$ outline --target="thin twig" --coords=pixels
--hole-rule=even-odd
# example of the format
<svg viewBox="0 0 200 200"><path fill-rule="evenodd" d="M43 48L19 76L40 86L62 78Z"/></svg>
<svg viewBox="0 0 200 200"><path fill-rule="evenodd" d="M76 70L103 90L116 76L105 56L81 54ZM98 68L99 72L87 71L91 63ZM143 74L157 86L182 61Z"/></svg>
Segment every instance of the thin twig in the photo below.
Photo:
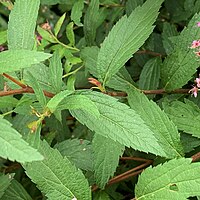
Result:
<svg viewBox="0 0 200 200"><path fill-rule="evenodd" d="M164 57L165 55L155 52L147 50L140 50L135 53L140 54L148 54L153 56Z"/></svg>
<svg viewBox="0 0 200 200"><path fill-rule="evenodd" d="M199 152L195 154L190 158L192 158L192 162L194 162L200 159L200 152Z"/></svg>
<svg viewBox="0 0 200 200"><path fill-rule="evenodd" d="M132 160L144 162L154 162L152 160L138 157L121 157L120 160Z"/></svg>
<svg viewBox="0 0 200 200"><path fill-rule="evenodd" d="M9 75L5 73L3 73L3 76L10 80L19 86L23 88L26 88L27 86L16 79Z"/></svg>

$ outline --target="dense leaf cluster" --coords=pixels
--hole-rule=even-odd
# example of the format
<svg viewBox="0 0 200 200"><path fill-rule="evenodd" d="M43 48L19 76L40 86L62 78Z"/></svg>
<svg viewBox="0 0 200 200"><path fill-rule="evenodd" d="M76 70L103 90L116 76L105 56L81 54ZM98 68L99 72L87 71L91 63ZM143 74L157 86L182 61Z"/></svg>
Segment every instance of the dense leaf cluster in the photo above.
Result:
<svg viewBox="0 0 200 200"><path fill-rule="evenodd" d="M200 151L200 107L198 89L200 89L199 65L200 59L200 0L92 0L88 1L80 0L0 0L0 188L0 200L29 200L33 199L44 200L107 200L111 199L154 200L173 200L200 199Z"/></svg>

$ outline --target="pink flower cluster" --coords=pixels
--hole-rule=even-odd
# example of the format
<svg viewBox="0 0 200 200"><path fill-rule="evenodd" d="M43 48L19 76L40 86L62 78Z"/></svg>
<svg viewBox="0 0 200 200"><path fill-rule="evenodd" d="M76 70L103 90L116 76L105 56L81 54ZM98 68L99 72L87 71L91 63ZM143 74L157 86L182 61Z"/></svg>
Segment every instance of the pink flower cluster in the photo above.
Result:
<svg viewBox="0 0 200 200"><path fill-rule="evenodd" d="M189 48L193 49L197 49L198 50L194 53L198 56L200 56L200 47L199 49L200 45L200 39L198 40L194 40L192 43L191 47ZM197 22L197 27L200 27L200 22Z"/></svg>
<svg viewBox="0 0 200 200"><path fill-rule="evenodd" d="M193 97L197 97L198 91L200 88L200 75L198 79L197 77L195 80L196 85L194 86L193 87L189 92L189 93L193 93L191 94L195 96Z"/></svg>

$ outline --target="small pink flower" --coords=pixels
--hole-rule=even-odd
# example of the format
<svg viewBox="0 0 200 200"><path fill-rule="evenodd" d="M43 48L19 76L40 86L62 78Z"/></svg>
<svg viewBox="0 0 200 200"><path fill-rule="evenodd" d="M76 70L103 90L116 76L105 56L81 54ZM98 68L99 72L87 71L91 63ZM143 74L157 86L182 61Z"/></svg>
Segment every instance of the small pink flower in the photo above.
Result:
<svg viewBox="0 0 200 200"><path fill-rule="evenodd" d="M42 39L42 36L38 34L37 37L37 39L40 43Z"/></svg>
<svg viewBox="0 0 200 200"><path fill-rule="evenodd" d="M200 22L197 22L197 26L200 27Z"/></svg>
<svg viewBox="0 0 200 200"><path fill-rule="evenodd" d="M196 55L200 57L200 50L199 52L195 52Z"/></svg>
<svg viewBox="0 0 200 200"><path fill-rule="evenodd" d="M190 90L189 89L189 93L193 93L191 94L195 96L193 97L197 97L198 92L198 88L196 86L192 86L194 87Z"/></svg>
<svg viewBox="0 0 200 200"><path fill-rule="evenodd" d="M196 78L195 82L196 82L198 88L200 88L200 78Z"/></svg>
<svg viewBox="0 0 200 200"><path fill-rule="evenodd" d="M200 46L200 40L195 40L192 42L192 46L189 48L196 48Z"/></svg>

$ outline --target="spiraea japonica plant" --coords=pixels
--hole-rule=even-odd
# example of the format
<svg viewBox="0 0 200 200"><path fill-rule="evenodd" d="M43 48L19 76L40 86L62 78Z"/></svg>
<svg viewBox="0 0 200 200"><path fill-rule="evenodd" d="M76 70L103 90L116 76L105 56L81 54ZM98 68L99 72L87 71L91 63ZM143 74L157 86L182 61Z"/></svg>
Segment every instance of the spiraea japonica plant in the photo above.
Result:
<svg viewBox="0 0 200 200"><path fill-rule="evenodd" d="M200 98L198 92L200 88L200 1L191 0L73 0L0 0L0 128L0 200L118 200L122 199L143 200L169 200L200 199L200 129Z"/></svg>

